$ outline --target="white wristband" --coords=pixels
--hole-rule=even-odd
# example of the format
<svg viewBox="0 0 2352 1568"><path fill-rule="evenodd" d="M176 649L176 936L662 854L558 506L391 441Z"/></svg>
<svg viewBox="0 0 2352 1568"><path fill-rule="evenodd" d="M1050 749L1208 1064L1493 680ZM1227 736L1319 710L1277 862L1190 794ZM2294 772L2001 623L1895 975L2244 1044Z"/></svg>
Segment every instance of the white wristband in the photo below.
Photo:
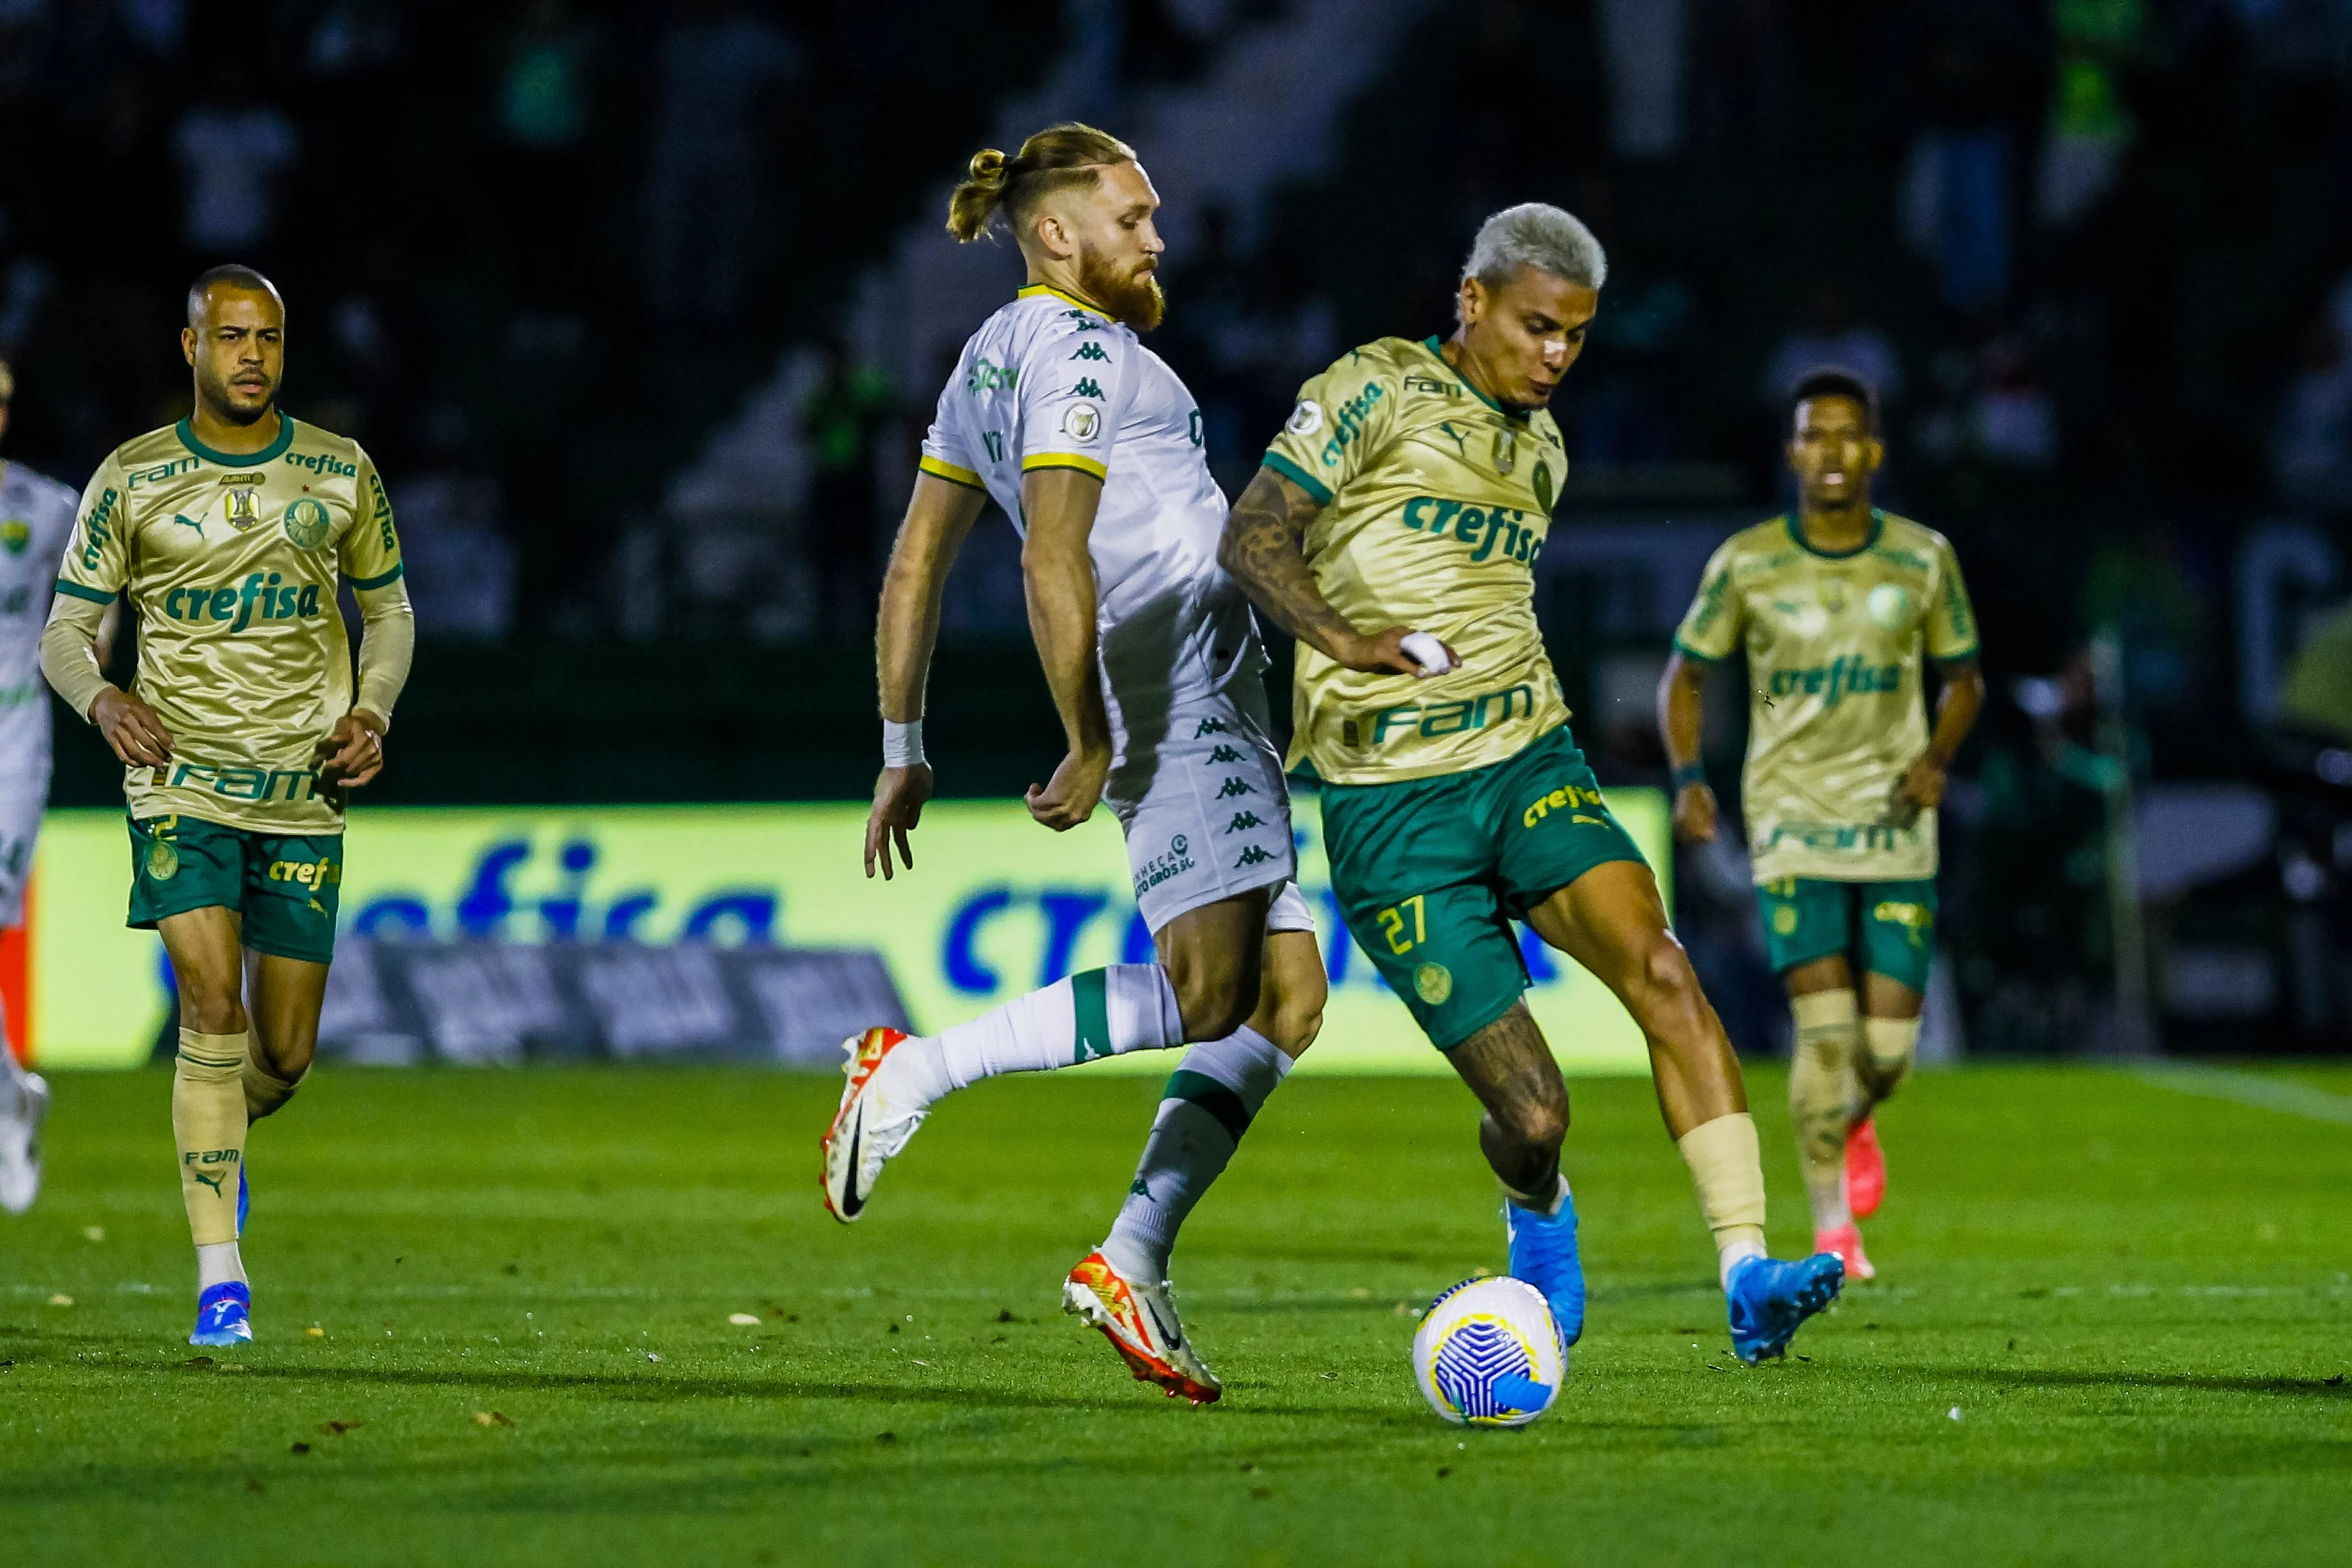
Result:
<svg viewBox="0 0 2352 1568"><path fill-rule="evenodd" d="M884 764L886 768L899 768L924 764L926 760L922 742L922 721L919 719L904 724L887 719L883 721L883 744Z"/></svg>

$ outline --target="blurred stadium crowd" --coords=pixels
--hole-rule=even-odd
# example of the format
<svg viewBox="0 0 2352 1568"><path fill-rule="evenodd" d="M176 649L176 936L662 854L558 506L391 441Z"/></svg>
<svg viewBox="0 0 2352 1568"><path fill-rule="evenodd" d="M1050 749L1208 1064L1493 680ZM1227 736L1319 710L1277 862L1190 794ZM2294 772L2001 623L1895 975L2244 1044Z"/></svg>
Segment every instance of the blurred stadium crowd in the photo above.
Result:
<svg viewBox="0 0 2352 1568"><path fill-rule="evenodd" d="M1594 341L1558 408L1576 458L1541 602L1581 729L1611 782L1659 781L1648 700L1673 619L1711 543L1780 502L1780 401L1804 371L1832 361L1864 371L1885 394L1892 456L1883 498L1954 538L1981 608L1995 701L1953 804L1948 926L1976 1046L2059 1050L2091 1037L2114 992L2117 813L2136 823L2154 1009L2185 1041L2352 1042L2344 888L2352 870L2352 627L2332 619L2352 575L2352 0L1915 0L1855 9L1772 0L1366 0L1396 21L1300 171L1255 201L1196 203L1165 267L1171 316L1155 343L1199 394L1219 476L1237 489L1304 377L1353 341L1442 329L1464 239L1487 211L1534 197L1578 211L1610 246L1612 275ZM20 383L7 454L78 484L113 443L178 413L185 378L169 346L185 278L225 258L272 271L293 307L289 407L368 444L399 503L425 643L383 798L408 801L858 797L872 770L871 680L862 630L938 371L850 329L851 300L912 313L877 266L930 228L960 162L1047 79L1080 84L1048 103L1155 146L1132 122L1232 89L1220 65L1292 30L1293 81L1314 69L1328 8L1307 0L569 3L564 0L0 0L0 343ZM961 583L935 704L950 790L1014 791L1056 743L1003 558L980 550ZM1680 868L1685 925L1745 1042L1765 1045L1783 1010L1758 963L1740 866L1699 856ZM110 801L111 772L90 746L60 752L59 803ZM709 476L748 443L757 480L730 491ZM1733 781L1741 727L1726 706L1717 776Z"/></svg>

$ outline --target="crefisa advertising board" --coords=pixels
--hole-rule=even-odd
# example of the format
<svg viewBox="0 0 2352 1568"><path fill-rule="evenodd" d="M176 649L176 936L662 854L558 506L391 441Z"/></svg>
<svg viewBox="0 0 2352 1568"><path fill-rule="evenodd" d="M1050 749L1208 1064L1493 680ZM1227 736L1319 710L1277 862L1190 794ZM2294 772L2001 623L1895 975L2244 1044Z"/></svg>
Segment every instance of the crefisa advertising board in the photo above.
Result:
<svg viewBox="0 0 2352 1568"><path fill-rule="evenodd" d="M1116 823L1108 811L1065 835L1038 827L1017 802L934 802L915 836L917 865L888 881L863 874L863 805L543 809L373 809L352 814L340 898L341 931L321 1040L328 1054L362 1062L509 1063L538 1059L762 1059L809 1066L836 1066L841 1038L872 1022L936 1030L1081 967L1149 958ZM126 1067L142 1063L174 1024L173 990L157 936L124 928L128 846L120 811L52 811L39 843L26 928L9 966L12 1010L38 1061L56 1067ZM1303 1071L1447 1071L1338 920L1311 796L1297 804L1301 884L1317 912L1332 988L1323 1031ZM1598 981L1523 933L1534 1012L1566 1065L1580 1072L1647 1071L1640 1032ZM1612 790L1610 803L1670 887L1667 810L1657 790ZM1166 1071L1149 1055L1094 1064L1088 1071Z"/></svg>

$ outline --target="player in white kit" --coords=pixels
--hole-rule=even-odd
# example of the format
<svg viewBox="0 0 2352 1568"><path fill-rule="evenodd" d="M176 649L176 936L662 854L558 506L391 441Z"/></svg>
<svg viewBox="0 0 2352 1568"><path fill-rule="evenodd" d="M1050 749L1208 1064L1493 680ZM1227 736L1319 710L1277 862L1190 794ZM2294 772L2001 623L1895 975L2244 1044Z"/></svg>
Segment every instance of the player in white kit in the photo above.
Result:
<svg viewBox="0 0 2352 1568"><path fill-rule="evenodd" d="M1068 755L1026 801L1036 821L1059 831L1081 823L1106 795L1124 829L1138 906L1157 944L1158 961L1082 971L930 1038L877 1028L848 1042L847 1086L824 1144L826 1206L844 1222L860 1217L878 1175L940 1098L984 1076L1067 1066L1132 1051L1192 1045L1167 1088L1137 1176L1111 1233L1065 1281L1065 1308L1102 1330L1139 1377L1202 1404L1221 1387L1184 1338L1165 1282L1176 1228L1230 1159L1244 1127L1318 1029L1327 984L1310 914L1298 890L1286 789L1262 684L1265 660L1246 599L1215 559L1228 504L1206 468L1198 407L1180 380L1136 335L1159 322L1157 198L1131 148L1090 127L1064 124L1031 136L1016 156L983 151L950 202L950 232L971 241L1003 212L1027 263L1029 283L971 337L940 400L885 584L877 641L886 753L865 844L867 874L914 863L908 839L933 786L919 744L923 695L949 567L989 497L1020 528L1031 626L1066 735Z"/></svg>
<svg viewBox="0 0 2352 1568"><path fill-rule="evenodd" d="M49 780L51 741L47 685L39 673L38 649L60 559L76 519L77 492L17 464L0 460L0 930L19 925ZM40 1182L37 1135L49 1099L46 1083L16 1063L0 1015L0 1210L21 1214L33 1203ZM0 435L5 435L14 392L14 374L0 361Z"/></svg>

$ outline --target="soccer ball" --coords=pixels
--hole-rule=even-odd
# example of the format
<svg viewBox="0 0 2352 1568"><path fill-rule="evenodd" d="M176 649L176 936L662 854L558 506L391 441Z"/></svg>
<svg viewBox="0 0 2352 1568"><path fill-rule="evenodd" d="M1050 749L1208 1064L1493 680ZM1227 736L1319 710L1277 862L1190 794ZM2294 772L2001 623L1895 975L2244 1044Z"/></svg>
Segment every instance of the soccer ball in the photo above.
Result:
<svg viewBox="0 0 2352 1568"><path fill-rule="evenodd" d="M1496 1277L1469 1279L1439 1294L1423 1316L1413 1343L1414 1367L1421 1389L1433 1409L1450 1424L1518 1427L1538 1419L1553 1403L1566 1370L1566 1352L1550 1309L1540 1292L1519 1280Z"/></svg>

